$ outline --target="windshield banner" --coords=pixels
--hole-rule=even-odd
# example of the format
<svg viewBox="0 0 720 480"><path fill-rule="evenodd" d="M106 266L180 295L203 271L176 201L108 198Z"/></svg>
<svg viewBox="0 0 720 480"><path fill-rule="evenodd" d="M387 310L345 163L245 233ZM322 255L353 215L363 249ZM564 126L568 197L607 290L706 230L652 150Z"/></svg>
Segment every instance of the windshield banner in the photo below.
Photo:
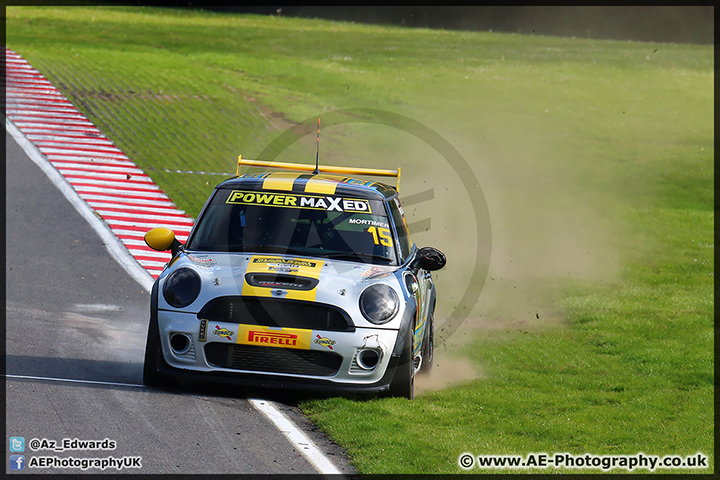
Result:
<svg viewBox="0 0 720 480"><path fill-rule="evenodd" d="M290 208L298 208L341 212L364 213L372 213L370 202L366 199L361 199L327 196L318 196L299 194L284 194L250 191L232 190L227 198L226 203L231 204L237 204L270 206Z"/></svg>

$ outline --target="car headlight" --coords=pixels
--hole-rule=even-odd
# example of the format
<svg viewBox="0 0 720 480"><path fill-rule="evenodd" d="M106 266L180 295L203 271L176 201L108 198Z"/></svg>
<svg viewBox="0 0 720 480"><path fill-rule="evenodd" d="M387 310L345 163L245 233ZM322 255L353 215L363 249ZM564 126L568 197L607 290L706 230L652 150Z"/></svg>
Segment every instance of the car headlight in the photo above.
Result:
<svg viewBox="0 0 720 480"><path fill-rule="evenodd" d="M359 302L361 311L367 320L375 324L381 324L386 323L392 319L397 313L399 309L398 295L390 286L383 284L376 284L368 287L364 290L360 296Z"/></svg>
<svg viewBox="0 0 720 480"><path fill-rule="evenodd" d="M196 299L200 292L201 286L201 280L199 275L193 270L189 268L180 268L169 275L166 280L163 289L163 295L166 301L175 308L183 308L190 304Z"/></svg>

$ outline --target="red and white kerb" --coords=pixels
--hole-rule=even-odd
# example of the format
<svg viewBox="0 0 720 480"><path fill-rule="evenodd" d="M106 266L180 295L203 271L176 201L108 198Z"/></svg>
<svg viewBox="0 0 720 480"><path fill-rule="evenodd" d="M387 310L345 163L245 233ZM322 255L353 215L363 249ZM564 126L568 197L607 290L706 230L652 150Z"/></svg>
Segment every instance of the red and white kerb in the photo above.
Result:
<svg viewBox="0 0 720 480"><path fill-rule="evenodd" d="M179 241L185 242L194 220L177 208L167 195L139 168L105 136L42 75L17 54L6 48L6 115L40 151L77 192L107 224L135 258L153 277L157 277L170 258L170 253L153 251L144 243L144 234L154 227L165 227L174 231Z"/></svg>

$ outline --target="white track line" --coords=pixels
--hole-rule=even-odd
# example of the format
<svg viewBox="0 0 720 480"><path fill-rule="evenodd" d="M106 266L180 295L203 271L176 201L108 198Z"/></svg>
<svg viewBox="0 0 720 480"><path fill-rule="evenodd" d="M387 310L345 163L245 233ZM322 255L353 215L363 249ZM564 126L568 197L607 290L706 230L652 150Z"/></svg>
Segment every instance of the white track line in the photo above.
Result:
<svg viewBox="0 0 720 480"><path fill-rule="evenodd" d="M119 386L141 388L148 388L144 385L114 382L97 381L91 380L71 379L48 377L7 374L3 375L7 378L23 379L65 382L104 385Z"/></svg>
<svg viewBox="0 0 720 480"><path fill-rule="evenodd" d="M250 403L259 411L266 415L286 437L313 465L321 474L339 474L343 473L333 465L326 456L321 453L314 445L314 443L299 430L295 424L290 420L269 401L256 399L249 399Z"/></svg>
<svg viewBox="0 0 720 480"><path fill-rule="evenodd" d="M6 129L23 149L33 162L37 164L81 215L100 236L110 254L128 273L135 280L149 292L155 279L138 261L108 225L98 217L95 211L77 192L83 190L91 193L95 188L80 188L76 191L68 181L52 164L41 150L51 155L54 152L67 150L54 148L39 149L11 120L12 114L7 115L14 107L6 107ZM296 449L301 452L320 474L342 474L302 431L277 408L270 401L258 399L248 399L251 405L270 420ZM31 379L135 387L144 387L144 385L31 376L11 375L5 374L6 378ZM6 48L6 74L9 69L17 70L19 66L29 70L33 68L28 65L12 60L21 58ZM58 98L69 105L66 99L38 74L33 71L33 77L40 79L52 95L43 95L42 97ZM12 94L11 91L25 92L24 88L8 87L6 91L6 102L10 103L12 96L40 98L42 96L29 93ZM57 128L57 124L38 124L49 129ZM92 123L87 121L88 129L100 133ZM149 269L157 276L161 271L161 267ZM13 74L7 74L6 79L9 85ZM117 154L127 159L118 148ZM175 206L170 202L171 210L176 210ZM33 123L17 122L29 126ZM40 127L39 133L44 133L45 129ZM192 219L187 218L188 223L192 224ZM122 225L128 222L114 222ZM146 264L158 262L142 262ZM138 250L138 256L143 254Z"/></svg>

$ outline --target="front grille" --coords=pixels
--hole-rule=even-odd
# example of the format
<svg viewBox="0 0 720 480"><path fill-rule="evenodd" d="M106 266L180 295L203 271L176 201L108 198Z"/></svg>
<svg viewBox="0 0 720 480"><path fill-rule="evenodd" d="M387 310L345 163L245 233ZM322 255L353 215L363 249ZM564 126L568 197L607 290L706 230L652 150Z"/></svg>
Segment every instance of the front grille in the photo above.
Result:
<svg viewBox="0 0 720 480"><path fill-rule="evenodd" d="M211 320L254 325L321 330L334 331L354 331L355 327L347 314L340 309L329 305L284 299L233 296L216 298L204 306L198 314L198 318Z"/></svg>
<svg viewBox="0 0 720 480"><path fill-rule="evenodd" d="M218 367L260 372L277 373L316 376L333 376L337 373L342 363L342 357L335 353L329 352L246 345L237 345L217 343L211 343L206 345L204 350L208 363Z"/></svg>
<svg viewBox="0 0 720 480"><path fill-rule="evenodd" d="M318 279L271 273L248 273L244 276L248 284L253 286L271 288L279 288L305 291L310 290L316 287L318 283Z"/></svg>

